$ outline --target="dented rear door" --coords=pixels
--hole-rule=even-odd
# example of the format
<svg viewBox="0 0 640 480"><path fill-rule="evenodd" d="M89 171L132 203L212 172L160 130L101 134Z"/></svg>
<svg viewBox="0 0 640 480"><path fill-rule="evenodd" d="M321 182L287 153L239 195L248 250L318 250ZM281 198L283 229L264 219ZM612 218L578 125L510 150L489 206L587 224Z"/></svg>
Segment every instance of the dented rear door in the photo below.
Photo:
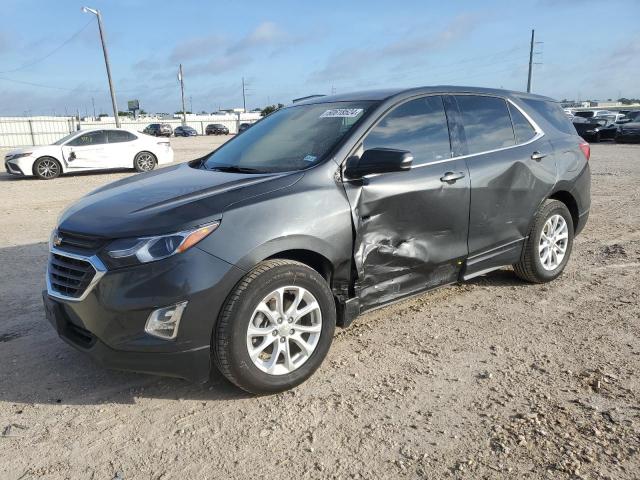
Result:
<svg viewBox="0 0 640 480"><path fill-rule="evenodd" d="M414 155L412 170L370 176L362 181L344 183L352 206L355 231L354 262L357 270L356 293L363 309L389 302L416 292L454 281L458 278L461 262L467 254L467 241L469 210L469 176L464 159L452 159L450 141L443 101L439 95L410 100L395 107L381 119L365 137L358 153L371 148L382 147L408 150Z"/></svg>

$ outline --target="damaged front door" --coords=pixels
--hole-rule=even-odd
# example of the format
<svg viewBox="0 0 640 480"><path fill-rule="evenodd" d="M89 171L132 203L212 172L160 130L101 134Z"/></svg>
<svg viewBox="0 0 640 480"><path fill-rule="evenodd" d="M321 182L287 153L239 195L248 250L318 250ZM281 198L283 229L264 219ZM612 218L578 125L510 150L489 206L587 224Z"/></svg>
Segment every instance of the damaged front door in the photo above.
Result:
<svg viewBox="0 0 640 480"><path fill-rule="evenodd" d="M449 132L443 102L441 96L428 96L401 103L384 116L364 138L357 155L374 148L390 148L409 151L415 157L410 170L366 176L360 181L345 181L345 188L352 206L355 229L354 258L357 271L356 294L363 309L389 302L410 294L454 281L458 278L461 262L467 254L467 241L469 210L469 175L464 159L452 159Z"/></svg>

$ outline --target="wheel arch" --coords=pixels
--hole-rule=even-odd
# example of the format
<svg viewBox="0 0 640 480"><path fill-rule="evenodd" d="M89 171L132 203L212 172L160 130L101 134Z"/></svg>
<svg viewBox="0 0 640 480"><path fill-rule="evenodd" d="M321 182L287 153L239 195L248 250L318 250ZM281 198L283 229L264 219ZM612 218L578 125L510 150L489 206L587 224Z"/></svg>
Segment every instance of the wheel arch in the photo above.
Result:
<svg viewBox="0 0 640 480"><path fill-rule="evenodd" d="M573 195L569 191L565 190L558 190L551 194L548 199L552 200L556 200L562 202L567 208L571 214L574 230L576 229L579 223L579 210L577 201Z"/></svg>
<svg viewBox="0 0 640 480"><path fill-rule="evenodd" d="M66 167L65 162L64 162L59 158L53 155L49 154L44 154L39 156L33 161L31 165L31 169L30 169L33 176L37 176L35 169L37 162L44 158L48 158L52 159L56 161L60 167L60 172L61 174L66 172Z"/></svg>
<svg viewBox="0 0 640 480"><path fill-rule="evenodd" d="M321 254L312 250L306 249L290 249L275 253L264 259L262 261L277 259L290 260L297 261L306 265L317 272L331 285L331 281L333 276L333 266L331 262L328 258Z"/></svg>

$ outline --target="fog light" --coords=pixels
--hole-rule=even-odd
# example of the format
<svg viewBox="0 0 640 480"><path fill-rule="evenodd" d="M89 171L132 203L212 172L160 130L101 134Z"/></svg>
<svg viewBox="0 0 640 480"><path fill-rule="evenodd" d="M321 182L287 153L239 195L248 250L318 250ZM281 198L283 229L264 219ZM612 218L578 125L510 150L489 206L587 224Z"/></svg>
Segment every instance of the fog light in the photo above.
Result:
<svg viewBox="0 0 640 480"><path fill-rule="evenodd" d="M178 333L178 329L182 314L187 305L187 301L155 310L149 315L149 316L145 326L145 332L151 335L161 338L169 340L175 339Z"/></svg>

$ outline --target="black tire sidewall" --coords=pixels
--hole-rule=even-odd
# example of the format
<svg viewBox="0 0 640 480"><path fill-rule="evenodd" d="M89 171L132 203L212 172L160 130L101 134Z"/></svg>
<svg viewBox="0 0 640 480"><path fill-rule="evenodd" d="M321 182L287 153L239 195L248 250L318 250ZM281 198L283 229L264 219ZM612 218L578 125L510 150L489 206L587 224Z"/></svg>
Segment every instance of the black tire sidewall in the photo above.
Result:
<svg viewBox="0 0 640 480"><path fill-rule="evenodd" d="M574 230L573 221L570 212L564 204L558 201L555 201L544 207L537 220L530 239L530 247L532 250L531 255L533 267L537 276L543 281L549 281L554 279L561 275L570 257L572 251L574 236ZM565 255L560 265L553 270L546 270L543 266L538 252L540 236L546 222L550 217L557 214L561 215L564 219L567 225L568 231L568 240Z"/></svg>
<svg viewBox="0 0 640 480"><path fill-rule="evenodd" d="M236 384L248 391L256 393L269 393L282 391L297 386L311 376L320 365L328 353L334 334L336 319L335 306L332 294L325 280L315 271L302 265L288 264L275 267L259 275L240 295L231 312L231 324L227 332L227 352L230 362L229 366ZM250 359L246 343L246 334L250 319L259 302L270 293L276 289L284 286L301 286L312 293L320 306L322 317L322 328L319 342L311 356L304 364L292 373L284 375L270 375L260 370Z"/></svg>

